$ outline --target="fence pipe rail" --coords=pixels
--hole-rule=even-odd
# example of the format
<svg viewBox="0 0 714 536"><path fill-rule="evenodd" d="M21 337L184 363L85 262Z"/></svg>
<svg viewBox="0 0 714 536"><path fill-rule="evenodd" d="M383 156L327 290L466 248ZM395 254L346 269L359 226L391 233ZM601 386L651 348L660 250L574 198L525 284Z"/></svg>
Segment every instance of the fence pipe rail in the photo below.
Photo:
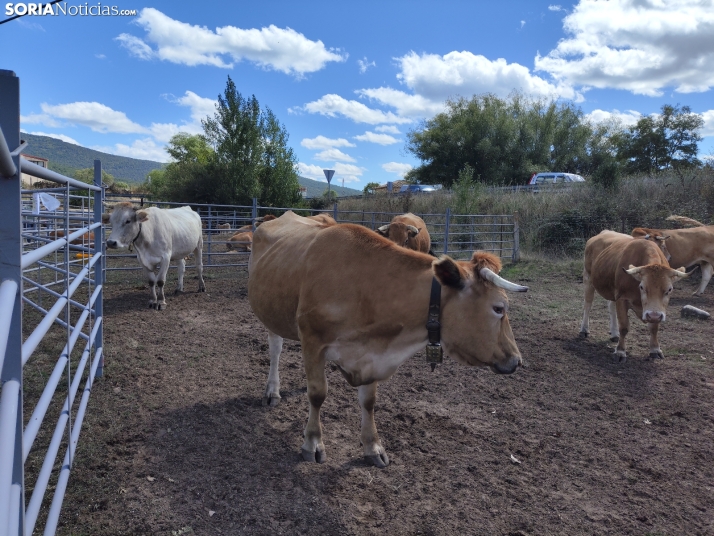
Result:
<svg viewBox="0 0 714 536"><path fill-rule="evenodd" d="M101 226L101 222L98 222L90 226L83 228L71 233L67 236L63 237L29 252L23 254L21 267L24 269L38 261L44 257L66 246L70 246L70 242L91 231Z"/></svg>

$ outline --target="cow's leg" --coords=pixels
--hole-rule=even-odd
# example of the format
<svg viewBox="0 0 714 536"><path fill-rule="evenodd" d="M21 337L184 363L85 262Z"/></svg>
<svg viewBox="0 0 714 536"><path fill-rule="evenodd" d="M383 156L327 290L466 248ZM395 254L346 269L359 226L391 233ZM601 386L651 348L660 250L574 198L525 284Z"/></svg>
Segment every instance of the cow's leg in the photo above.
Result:
<svg viewBox="0 0 714 536"><path fill-rule="evenodd" d="M595 289L591 282L590 278L587 273L583 272L583 282L585 287L584 292L584 311L581 325L580 336L584 338L589 335L589 318L592 305L594 299Z"/></svg>
<svg viewBox="0 0 714 536"><path fill-rule="evenodd" d="M694 293L694 295L699 295L703 294L707 285L711 279L714 274L714 266L711 264L704 261L700 263L701 273L701 280L699 288Z"/></svg>
<svg viewBox="0 0 714 536"><path fill-rule="evenodd" d="M183 282L185 270L185 260L183 257L178 260L178 284L175 293L177 294L183 292L184 288L183 287Z"/></svg>
<svg viewBox="0 0 714 536"><path fill-rule="evenodd" d="M608 307L610 323L610 336L611 334L610 342L619 342L619 330L617 317L616 304L614 301L608 301Z"/></svg>
<svg viewBox="0 0 714 536"><path fill-rule="evenodd" d="M387 454L380 442L374 419L374 408L376 401L378 382L374 382L367 385L358 386L358 397L362 412L361 441L364 448L364 456L367 461L379 468L385 468L389 463L389 459Z"/></svg>
<svg viewBox="0 0 714 536"><path fill-rule="evenodd" d="M629 330L628 306L626 301L622 299L616 301L616 311L619 329L619 341L614 353L614 358L615 362L625 363L627 357L626 353L625 340L627 334Z"/></svg>
<svg viewBox="0 0 714 536"><path fill-rule="evenodd" d="M325 362L324 353L320 351L311 352L307 345L303 344L303 356L307 379L307 393L310 405L308 421L304 431L304 442L301 448L302 457L306 461L315 461L323 464L326 460L325 448L322 439L322 429L320 419L320 409L326 397L328 389L325 371Z"/></svg>
<svg viewBox="0 0 714 536"><path fill-rule="evenodd" d="M268 336L270 360L270 369L265 392L262 402L263 406L277 406L281 398L280 393L279 360L283 344L283 338L269 331Z"/></svg>
<svg viewBox="0 0 714 536"><path fill-rule="evenodd" d="M170 253L167 253L161 260L159 267L156 286L158 287L156 306L157 311L166 308L166 303L164 289L167 274L170 264Z"/></svg>
<svg viewBox="0 0 714 536"><path fill-rule="evenodd" d="M198 292L205 292L206 290L205 283L203 277L202 249L203 245L203 239L202 236L199 240L197 247L194 251L194 255L197 269L199 282Z"/></svg>
<svg viewBox="0 0 714 536"><path fill-rule="evenodd" d="M661 351L658 339L658 335L659 323L649 323L650 340L650 344L649 357L653 359L661 358L662 360L664 357L663 352Z"/></svg>
<svg viewBox="0 0 714 536"><path fill-rule="evenodd" d="M149 286L151 297L149 303L149 308L156 308L157 297L156 290L156 276L155 272L148 269L144 267L144 274Z"/></svg>

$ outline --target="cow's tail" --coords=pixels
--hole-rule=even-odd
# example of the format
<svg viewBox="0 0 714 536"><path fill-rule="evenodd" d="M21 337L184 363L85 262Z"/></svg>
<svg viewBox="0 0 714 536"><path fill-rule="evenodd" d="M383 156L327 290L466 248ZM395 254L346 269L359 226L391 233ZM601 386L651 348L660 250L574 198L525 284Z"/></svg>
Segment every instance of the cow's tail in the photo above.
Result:
<svg viewBox="0 0 714 536"><path fill-rule="evenodd" d="M665 219L669 221L674 221L682 225L694 227L705 226L705 224L691 218L675 215L670 216Z"/></svg>

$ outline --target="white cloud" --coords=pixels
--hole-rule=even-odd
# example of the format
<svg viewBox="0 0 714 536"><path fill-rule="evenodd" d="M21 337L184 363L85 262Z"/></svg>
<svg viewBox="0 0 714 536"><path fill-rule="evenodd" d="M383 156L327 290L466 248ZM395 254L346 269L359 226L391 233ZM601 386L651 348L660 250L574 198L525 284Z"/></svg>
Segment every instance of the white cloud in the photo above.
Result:
<svg viewBox="0 0 714 536"><path fill-rule="evenodd" d="M701 114L704 120L704 126L701 132L701 135L706 137L710 136L714 136L714 110L709 110Z"/></svg>
<svg viewBox="0 0 714 536"><path fill-rule="evenodd" d="M352 157L336 148L330 148L322 151L318 153L314 156L314 159L320 161L331 161L352 162L357 161Z"/></svg>
<svg viewBox="0 0 714 536"><path fill-rule="evenodd" d="M528 68L516 63L507 63L503 57L492 61L481 55L475 55L468 51L453 51L443 56L432 54L418 54L411 52L400 58L395 58L402 68L397 78L417 95L434 103L442 102L448 98L460 95L468 98L475 94L492 93L502 97L508 96L514 90L519 90L530 97L560 97L580 101L583 97L569 85L564 83L555 85L531 73Z"/></svg>
<svg viewBox="0 0 714 536"><path fill-rule="evenodd" d="M316 150L327 149L335 147L354 147L356 145L343 138L331 139L321 135L319 135L315 138L306 138L301 141L301 145L307 149Z"/></svg>
<svg viewBox="0 0 714 536"><path fill-rule="evenodd" d="M202 97L191 91L186 91L184 96L176 100L177 103L190 108L192 120L200 125L200 121L210 116L212 118L216 110L217 101L213 99Z"/></svg>
<svg viewBox="0 0 714 536"><path fill-rule="evenodd" d="M385 87L357 90L358 95L374 100L384 105L392 107L396 109L398 116L406 118L415 118L430 117L444 111L445 109L444 102L446 98L440 99L430 100L420 95L412 95L399 90Z"/></svg>
<svg viewBox="0 0 714 536"><path fill-rule="evenodd" d="M559 5L549 5L548 8L548 10L557 12L564 11L566 10Z"/></svg>
<svg viewBox="0 0 714 536"><path fill-rule="evenodd" d="M118 143L114 146L95 146L93 149L107 153L139 159L149 160L167 163L170 159L169 155L164 151L164 146L157 145L153 139L149 138L135 140L131 145Z"/></svg>
<svg viewBox="0 0 714 536"><path fill-rule="evenodd" d="M121 46L125 48L133 55L141 59L146 60L151 59L155 55L151 47L139 38L130 34L123 33L115 38L120 44Z"/></svg>
<svg viewBox="0 0 714 536"><path fill-rule="evenodd" d="M331 183L335 184L343 179L347 182L359 182L361 176L366 169L350 164L337 163L329 168L336 171ZM300 175L308 178L327 183L323 171L324 168L317 165L311 165L300 162L298 165L298 171Z"/></svg>
<svg viewBox="0 0 714 536"><path fill-rule="evenodd" d="M376 67L376 63L373 61L369 62L367 58L366 57L364 58L356 61L358 62L359 68L360 73L364 74L370 67Z"/></svg>
<svg viewBox="0 0 714 536"><path fill-rule="evenodd" d="M44 113L66 121L71 124L85 126L97 132L108 133L147 133L148 129L128 119L125 113L116 111L105 105L97 102L74 102L65 104L53 105L42 103L41 108Z"/></svg>
<svg viewBox="0 0 714 536"><path fill-rule="evenodd" d="M95 54L95 57L99 59L106 59L106 55L104 54Z"/></svg>
<svg viewBox="0 0 714 536"><path fill-rule="evenodd" d="M380 125L382 126L377 126L375 129L376 131L391 134L401 134L401 132L396 126L390 125Z"/></svg>
<svg viewBox="0 0 714 536"><path fill-rule="evenodd" d="M636 111L632 110L621 112L618 110L614 110L611 112L597 109L585 115L585 118L594 123L602 123L614 119L619 121L624 127L635 125L638 120L642 118L642 114Z"/></svg>
<svg viewBox="0 0 714 536"><path fill-rule="evenodd" d="M655 96L662 95L665 88L673 87L679 93L702 92L714 87L714 2L710 0L671 0L667 1L613 0L602 2L582 0L564 20L564 29L571 36L560 41L555 49L545 56L538 55L535 59L536 69L550 74L563 84L588 87L624 89L636 94Z"/></svg>
<svg viewBox="0 0 714 536"><path fill-rule="evenodd" d="M174 63L191 66L202 65L211 65L222 68L233 68L233 62L247 60L264 68L298 76L323 69L328 62L341 62L347 60L347 54L342 54L339 50L327 49L321 41L313 41L291 28L279 28L273 25L259 29L243 29L232 26L219 27L214 31L207 28L174 20L154 8L143 8L135 22L147 32L144 40L125 33L115 38L133 54L142 59L156 58Z"/></svg>
<svg viewBox="0 0 714 536"><path fill-rule="evenodd" d="M37 131L32 132L28 132L31 134L41 136L45 136L53 138L58 139L65 142L77 145L81 145L76 140L70 137L63 134L49 133Z"/></svg>
<svg viewBox="0 0 714 536"><path fill-rule="evenodd" d="M361 135L354 136L354 139L361 141L383 145L391 145L399 142L399 140L390 135L386 134L380 134L369 131L367 131Z"/></svg>
<svg viewBox="0 0 714 536"><path fill-rule="evenodd" d="M385 171L396 174L403 179L407 172L411 170L413 167L412 165L405 163L392 162L388 162L381 166Z"/></svg>
<svg viewBox="0 0 714 536"><path fill-rule="evenodd" d="M352 100L347 100L338 95L332 94L328 94L315 101L306 104L299 110L304 110L310 113L318 113L330 117L343 116L358 123L376 124L385 123L409 123L413 120L407 118L401 117L391 112L386 112L370 108L360 102ZM294 108L288 111L295 113Z"/></svg>
<svg viewBox="0 0 714 536"><path fill-rule="evenodd" d="M40 124L49 127L59 127L63 125L51 116L47 114L29 114L27 115L21 115L20 118L21 125L30 124Z"/></svg>
<svg viewBox="0 0 714 536"><path fill-rule="evenodd" d="M525 26L526 22L525 20L521 20L520 23L520 27L521 29Z"/></svg>

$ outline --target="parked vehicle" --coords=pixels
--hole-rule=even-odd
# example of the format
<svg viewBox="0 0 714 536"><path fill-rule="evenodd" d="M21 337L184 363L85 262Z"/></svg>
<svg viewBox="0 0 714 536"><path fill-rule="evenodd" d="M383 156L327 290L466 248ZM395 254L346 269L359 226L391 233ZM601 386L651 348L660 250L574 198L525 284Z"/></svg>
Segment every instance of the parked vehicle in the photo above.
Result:
<svg viewBox="0 0 714 536"><path fill-rule="evenodd" d="M432 186L427 185L409 184L405 184L400 187L399 194L412 193L427 193L434 192L437 190Z"/></svg>
<svg viewBox="0 0 714 536"><path fill-rule="evenodd" d="M581 176L576 174L561 172L544 172L542 173L534 173L531 177L528 184L531 185L553 184L560 183L566 183L585 182L585 179Z"/></svg>

